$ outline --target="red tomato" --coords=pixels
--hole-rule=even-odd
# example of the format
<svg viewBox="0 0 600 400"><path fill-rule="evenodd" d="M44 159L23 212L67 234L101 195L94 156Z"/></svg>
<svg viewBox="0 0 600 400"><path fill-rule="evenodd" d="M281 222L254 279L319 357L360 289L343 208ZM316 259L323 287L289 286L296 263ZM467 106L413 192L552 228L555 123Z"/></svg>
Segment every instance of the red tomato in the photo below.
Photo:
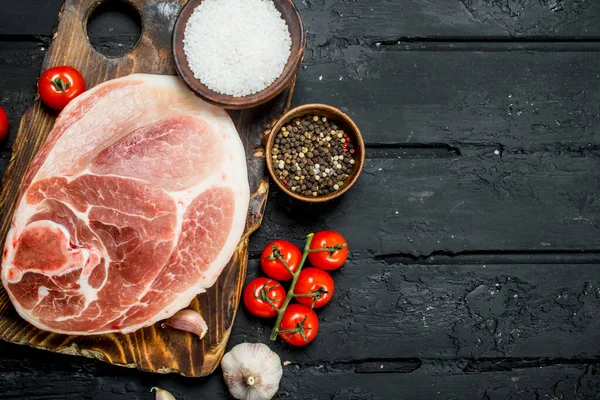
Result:
<svg viewBox="0 0 600 400"><path fill-rule="evenodd" d="M314 299L314 308L320 308L329 302L334 292L334 282L331 276L325 271L315 268L304 268L300 273L294 289L294 294L304 294L317 293L317 297L309 296L299 296L295 297L298 302L310 307L313 303Z"/></svg>
<svg viewBox="0 0 600 400"><path fill-rule="evenodd" d="M277 280L284 281L292 279L292 276L282 262L277 258L278 254L286 263L290 269L294 272L296 271L302 258L302 254L298 247L291 243L283 240L274 240L265 247L261 255L261 266L265 274L270 277Z"/></svg>
<svg viewBox="0 0 600 400"><path fill-rule="evenodd" d="M4 139L5 138L9 131L9 124L8 117L4 109L0 106L0 141Z"/></svg>
<svg viewBox="0 0 600 400"><path fill-rule="evenodd" d="M303 346L313 341L317 335L319 325L318 318L315 312L308 307L298 304L290 304L287 307L279 327L279 331L289 331L278 334L283 341L295 346Z"/></svg>
<svg viewBox="0 0 600 400"><path fill-rule="evenodd" d="M287 294L281 284L268 278L261 277L253 280L248 284L244 292L243 300L245 305L249 312L258 317L267 318L275 317L278 313L268 301L267 296L278 309L283 305Z"/></svg>
<svg viewBox="0 0 600 400"><path fill-rule="evenodd" d="M334 270L342 266L348 257L348 249L347 242L341 234L333 231L322 231L315 234L311 242L310 247L311 250L320 249L329 249L321 251L308 253L308 259L313 266L325 270Z"/></svg>
<svg viewBox="0 0 600 400"><path fill-rule="evenodd" d="M82 75L74 68L67 66L60 66L47 69L41 76L38 85L40 96L43 102L48 106L56 110L61 110L73 99L78 96L86 90L86 84Z"/></svg>

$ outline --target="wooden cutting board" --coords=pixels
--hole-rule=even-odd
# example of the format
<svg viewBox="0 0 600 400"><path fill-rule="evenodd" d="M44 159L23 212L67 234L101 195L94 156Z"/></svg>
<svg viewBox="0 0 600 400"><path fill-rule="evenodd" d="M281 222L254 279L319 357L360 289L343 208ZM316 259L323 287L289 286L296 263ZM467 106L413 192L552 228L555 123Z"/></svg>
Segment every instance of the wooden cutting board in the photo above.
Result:
<svg viewBox="0 0 600 400"><path fill-rule="evenodd" d="M268 187L262 147L263 132L270 121L289 107L294 83L287 90L270 102L254 109L230 112L246 148L250 186L252 195L245 233L232 259L214 286L192 302L191 307L200 310L209 325L208 333L202 341L187 333L160 327L160 323L130 334L113 334L90 336L70 336L41 331L21 319L14 309L4 289L0 285L0 338L6 341L51 351L95 358L114 364L160 373L176 372L186 376L202 376L210 374L218 366L230 334L245 279L249 235L260 226L268 192ZM82 72L89 87L105 81L134 73L176 74L171 53L172 30L178 13L187 0L127 0L140 12L142 23L142 35L135 49L120 58L107 58L94 50L87 39L87 19L95 7L101 3L97 0L66 0L59 16L59 25L43 62L42 70L58 65L70 65ZM3 177L0 195L0 239L3 244L9 228L21 181L30 162L44 142L53 125L56 115L50 112L36 99L34 105L23 116L13 148L11 161Z"/></svg>

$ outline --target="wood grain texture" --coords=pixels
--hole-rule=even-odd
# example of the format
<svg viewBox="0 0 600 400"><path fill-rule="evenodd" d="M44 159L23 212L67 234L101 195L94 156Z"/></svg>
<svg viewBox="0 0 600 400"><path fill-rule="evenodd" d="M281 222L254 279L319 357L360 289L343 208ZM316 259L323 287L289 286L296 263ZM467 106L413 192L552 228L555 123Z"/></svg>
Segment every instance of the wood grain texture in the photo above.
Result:
<svg viewBox="0 0 600 400"><path fill-rule="evenodd" d="M293 85L278 97L260 108L231 114L245 146L249 167L249 177L252 195L245 233L233 257L213 287L193 301L190 307L200 311L209 325L209 332L201 342L187 333L161 328L159 324L127 335L117 334L84 337L60 335L38 330L20 319L12 307L4 290L0 290L0 338L7 341L62 353L97 358L114 364L162 373L175 372L188 376L201 376L209 374L217 367L226 345L236 312L246 270L248 237L260 225L268 192L264 166L264 155L261 150L264 127L277 114L281 114L288 105ZM89 88L107 80L135 73L174 74L170 43L174 21L185 0L172 0L161 2L145 0L130 0L141 14L143 30L138 44L131 52L120 58L108 58L93 50L86 37L85 20L99 3L94 0L67 0L61 12L58 30L42 64L42 69L57 65L71 65L82 71ZM0 237L4 238L9 228L20 184L27 167L51 129L56 115L51 113L36 99L32 108L24 114L12 149L14 153L3 177L0 199L2 205Z"/></svg>

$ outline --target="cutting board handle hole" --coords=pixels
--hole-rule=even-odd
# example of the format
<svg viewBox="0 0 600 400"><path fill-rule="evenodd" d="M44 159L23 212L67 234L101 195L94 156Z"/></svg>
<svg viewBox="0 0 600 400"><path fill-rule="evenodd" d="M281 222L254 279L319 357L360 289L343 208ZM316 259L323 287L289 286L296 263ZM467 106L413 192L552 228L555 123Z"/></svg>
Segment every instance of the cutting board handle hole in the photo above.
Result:
<svg viewBox="0 0 600 400"><path fill-rule="evenodd" d="M107 57L114 58L123 56L135 48L138 43L141 36L142 28L141 17L138 11L132 4L125 0L106 0L94 5L88 12L87 27L87 34L89 42L96 51Z"/></svg>

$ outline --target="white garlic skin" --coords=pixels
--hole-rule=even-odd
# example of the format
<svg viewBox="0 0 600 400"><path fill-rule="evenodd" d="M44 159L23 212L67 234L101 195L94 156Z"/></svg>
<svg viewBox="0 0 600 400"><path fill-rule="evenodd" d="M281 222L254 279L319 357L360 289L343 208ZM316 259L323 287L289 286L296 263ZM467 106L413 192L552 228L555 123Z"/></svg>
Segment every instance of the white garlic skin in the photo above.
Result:
<svg viewBox="0 0 600 400"><path fill-rule="evenodd" d="M150 392L154 391L155 393L155 400L176 400L176 398L169 392L163 389L157 387L153 387Z"/></svg>
<svg viewBox="0 0 600 400"><path fill-rule="evenodd" d="M243 343L232 348L229 352L225 354L221 362L224 379L232 396L236 399L241 400L269 400L277 393L283 372L282 366L279 356L262 343ZM254 384L249 385L247 381L254 377Z"/></svg>

